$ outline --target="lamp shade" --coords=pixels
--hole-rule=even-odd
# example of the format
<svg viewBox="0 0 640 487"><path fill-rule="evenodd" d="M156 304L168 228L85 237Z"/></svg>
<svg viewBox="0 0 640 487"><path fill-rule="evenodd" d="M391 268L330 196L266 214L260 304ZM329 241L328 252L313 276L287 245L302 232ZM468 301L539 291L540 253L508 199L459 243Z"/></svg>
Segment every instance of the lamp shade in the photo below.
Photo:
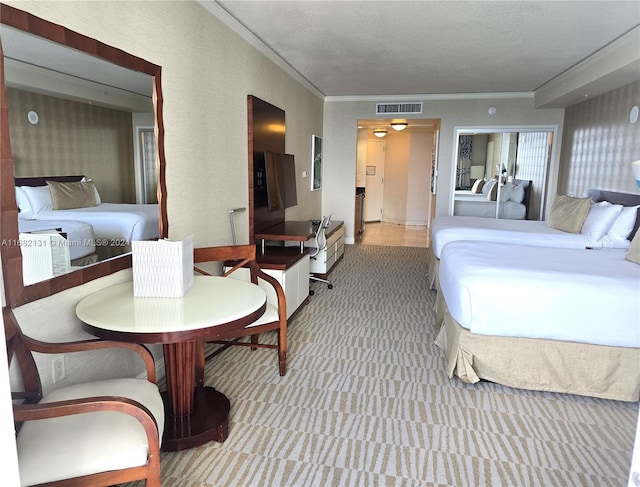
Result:
<svg viewBox="0 0 640 487"><path fill-rule="evenodd" d="M470 178L473 179L479 179L483 177L484 175L484 166L474 165L476 166L470 166Z"/></svg>
<svg viewBox="0 0 640 487"><path fill-rule="evenodd" d="M640 160L636 160L631 163L632 165L633 174L636 181L637 186L640 190Z"/></svg>

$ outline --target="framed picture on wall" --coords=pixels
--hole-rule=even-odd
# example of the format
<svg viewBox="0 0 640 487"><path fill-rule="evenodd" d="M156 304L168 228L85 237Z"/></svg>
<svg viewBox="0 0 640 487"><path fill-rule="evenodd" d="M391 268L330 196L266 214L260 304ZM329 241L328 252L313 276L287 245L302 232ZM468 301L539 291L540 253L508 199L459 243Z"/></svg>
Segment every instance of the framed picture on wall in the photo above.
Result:
<svg viewBox="0 0 640 487"><path fill-rule="evenodd" d="M322 174L322 141L321 137L312 134L312 150L311 173L311 191L319 190L321 188Z"/></svg>

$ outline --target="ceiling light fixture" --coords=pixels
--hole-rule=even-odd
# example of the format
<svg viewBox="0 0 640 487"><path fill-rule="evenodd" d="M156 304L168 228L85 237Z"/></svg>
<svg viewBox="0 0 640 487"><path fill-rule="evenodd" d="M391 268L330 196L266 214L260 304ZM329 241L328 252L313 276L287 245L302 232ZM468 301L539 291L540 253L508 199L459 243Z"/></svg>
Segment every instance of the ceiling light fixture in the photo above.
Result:
<svg viewBox="0 0 640 487"><path fill-rule="evenodd" d="M387 132L385 129L374 129L373 132L373 134L377 137L381 138L386 136Z"/></svg>
<svg viewBox="0 0 640 487"><path fill-rule="evenodd" d="M408 127L408 123L404 122L392 122L391 125L392 128L397 131L401 131Z"/></svg>

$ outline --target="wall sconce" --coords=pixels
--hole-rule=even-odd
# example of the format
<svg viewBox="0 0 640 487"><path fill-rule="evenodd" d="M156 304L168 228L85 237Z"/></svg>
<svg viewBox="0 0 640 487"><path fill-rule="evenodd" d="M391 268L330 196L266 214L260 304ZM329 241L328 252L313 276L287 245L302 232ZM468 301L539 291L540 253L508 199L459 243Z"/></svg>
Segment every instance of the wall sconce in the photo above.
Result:
<svg viewBox="0 0 640 487"><path fill-rule="evenodd" d="M29 111L27 115L28 121L33 125L34 125L38 124L39 120L39 116L38 116L37 112L33 111Z"/></svg>
<svg viewBox="0 0 640 487"><path fill-rule="evenodd" d="M397 131L401 131L408 127L408 123L404 122L392 122L391 125L392 128Z"/></svg>
<svg viewBox="0 0 640 487"><path fill-rule="evenodd" d="M387 132L385 129L374 129L373 132L373 134L377 137L381 138L386 136Z"/></svg>
<svg viewBox="0 0 640 487"><path fill-rule="evenodd" d="M638 189L640 190L640 160L636 160L631 163L632 165L632 169L634 177L635 178Z"/></svg>

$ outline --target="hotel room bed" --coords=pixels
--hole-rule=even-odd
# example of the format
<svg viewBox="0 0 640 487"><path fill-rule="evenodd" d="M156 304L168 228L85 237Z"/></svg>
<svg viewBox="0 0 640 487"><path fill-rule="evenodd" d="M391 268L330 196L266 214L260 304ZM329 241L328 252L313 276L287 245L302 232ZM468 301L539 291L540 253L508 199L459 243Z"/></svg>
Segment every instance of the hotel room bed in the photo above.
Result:
<svg viewBox="0 0 640 487"><path fill-rule="evenodd" d="M39 232L56 229L65 234L71 264L74 265L81 259L85 259L94 254L96 249L93 228L90 224L78 221L62 220L33 220L19 219L18 224L18 229L20 233L26 233Z"/></svg>
<svg viewBox="0 0 640 487"><path fill-rule="evenodd" d="M624 207L616 219L616 226L603 235L601 231L602 214L596 211L606 211L601 208L594 210L593 219L586 221L582 233L571 233L549 227L546 221L522 220L507 220L460 216L444 216L434 219L430 229L431 241L428 258L428 270L431 289L437 286L438 271L442 249L450 242L466 240L471 241L497 242L545 247L583 249L588 248L614 248L627 249L630 242L620 233L632 228L629 237L633 237L640 223L640 213L637 207L640 203L640 195L595 189L589 189L588 194L595 203L606 202Z"/></svg>
<svg viewBox="0 0 640 487"><path fill-rule="evenodd" d="M532 181L515 179L501 187L504 195L498 195L498 186L497 181L493 180L484 184L479 193L472 190L456 190L454 196L454 216L469 216L487 218L495 218L517 220L527 219L532 186ZM489 190L496 183L494 191ZM518 186L518 191L513 190ZM494 197L489 197L490 192Z"/></svg>
<svg viewBox="0 0 640 487"><path fill-rule="evenodd" d="M482 379L518 388L569 393L627 401L637 401L640 395L640 265L625 259L626 250L595 250L539 247L488 242L459 241L446 244L441 253L440 284L436 307L437 321L441 327L435 343L446 352L448 376L456 375L465 382L474 383Z"/></svg>
<svg viewBox="0 0 640 487"><path fill-rule="evenodd" d="M34 220L51 222L70 221L83 222L92 226L96 251L102 259L129 252L131 240L157 239L159 235L159 213L157 204L133 204L103 203L97 191L91 182L92 191L95 191L95 200L86 204L86 193L82 194L87 188L78 189L78 207L73 204L75 196L72 188L64 194L65 203L70 203L71 208L55 209L47 182L51 181L59 183L87 183L83 176L58 176L54 177L15 178L16 192L21 220Z"/></svg>

